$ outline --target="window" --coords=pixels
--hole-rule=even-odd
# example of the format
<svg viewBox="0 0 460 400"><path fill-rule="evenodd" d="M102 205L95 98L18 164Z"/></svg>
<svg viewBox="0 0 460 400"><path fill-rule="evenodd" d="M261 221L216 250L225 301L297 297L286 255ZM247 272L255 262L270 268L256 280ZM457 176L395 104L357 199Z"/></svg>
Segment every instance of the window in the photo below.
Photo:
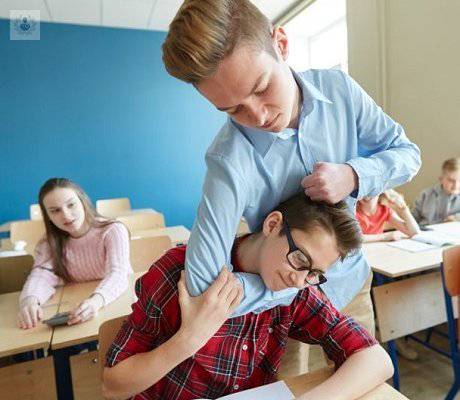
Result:
<svg viewBox="0 0 460 400"><path fill-rule="evenodd" d="M347 38L346 13L346 0L317 0L283 26L286 31L289 38L290 48L290 53L288 62L295 71L303 71L307 69L327 69L331 68L340 69L347 73L348 69Z"/></svg>

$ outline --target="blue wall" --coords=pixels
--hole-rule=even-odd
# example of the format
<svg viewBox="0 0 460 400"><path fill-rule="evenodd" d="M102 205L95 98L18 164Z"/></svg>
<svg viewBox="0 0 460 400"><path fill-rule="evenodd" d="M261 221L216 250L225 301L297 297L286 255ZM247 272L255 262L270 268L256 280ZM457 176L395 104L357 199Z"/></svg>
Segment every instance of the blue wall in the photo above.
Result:
<svg viewBox="0 0 460 400"><path fill-rule="evenodd" d="M191 228L199 200L205 171L204 153L224 121L224 116L215 110L189 86L168 76L162 64L160 48L166 33L160 32L42 23L40 41L9 41L9 20L0 20L0 222L28 218L28 205L35 202L39 187L50 176L64 176L73 179L83 187L94 201L100 198L129 197L134 208L152 207L164 213L168 225L184 224Z"/></svg>

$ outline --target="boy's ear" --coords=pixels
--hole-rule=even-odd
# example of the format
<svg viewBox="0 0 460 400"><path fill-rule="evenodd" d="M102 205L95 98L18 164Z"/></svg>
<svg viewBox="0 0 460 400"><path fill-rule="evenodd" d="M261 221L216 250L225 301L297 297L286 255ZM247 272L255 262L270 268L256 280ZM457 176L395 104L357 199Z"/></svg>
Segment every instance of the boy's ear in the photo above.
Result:
<svg viewBox="0 0 460 400"><path fill-rule="evenodd" d="M281 58L285 61L287 60L289 53L289 44L287 35L283 27L274 27L272 33L273 44L276 52L280 58Z"/></svg>
<svg viewBox="0 0 460 400"><path fill-rule="evenodd" d="M269 235L274 233L278 234L281 231L283 223L283 217L281 212L277 211L273 211L264 220L262 229L264 236L269 236Z"/></svg>

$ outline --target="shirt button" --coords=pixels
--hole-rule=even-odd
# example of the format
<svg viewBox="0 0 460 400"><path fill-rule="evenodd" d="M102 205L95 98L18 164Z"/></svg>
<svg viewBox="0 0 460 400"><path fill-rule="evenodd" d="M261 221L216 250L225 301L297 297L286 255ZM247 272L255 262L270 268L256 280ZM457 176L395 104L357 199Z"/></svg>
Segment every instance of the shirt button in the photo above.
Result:
<svg viewBox="0 0 460 400"><path fill-rule="evenodd" d="M245 352L248 348L248 347L245 343L242 347L242 348Z"/></svg>
<svg viewBox="0 0 460 400"><path fill-rule="evenodd" d="M234 391L235 390L238 390L239 389L239 385L237 384L233 386Z"/></svg>
<svg viewBox="0 0 460 400"><path fill-rule="evenodd" d="M268 331L271 335L273 332L273 328L269 327Z"/></svg>

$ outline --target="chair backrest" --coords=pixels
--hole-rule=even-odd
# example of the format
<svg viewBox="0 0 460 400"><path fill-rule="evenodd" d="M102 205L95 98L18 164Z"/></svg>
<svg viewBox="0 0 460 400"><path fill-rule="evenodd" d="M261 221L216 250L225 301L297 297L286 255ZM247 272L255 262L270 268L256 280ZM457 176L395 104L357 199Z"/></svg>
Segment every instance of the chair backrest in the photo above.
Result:
<svg viewBox="0 0 460 400"><path fill-rule="evenodd" d="M147 271L153 263L159 258L168 250L173 247L169 236L157 236L155 237L148 237L136 239L132 239L130 242L130 254L131 264L134 272L138 272Z"/></svg>
<svg viewBox="0 0 460 400"><path fill-rule="evenodd" d="M39 204L33 204L29 206L30 212L30 219L33 220L43 220L43 217Z"/></svg>
<svg viewBox="0 0 460 400"><path fill-rule="evenodd" d="M460 295L460 246L456 246L443 250L443 265L445 284L447 290L451 297Z"/></svg>
<svg viewBox="0 0 460 400"><path fill-rule="evenodd" d="M134 214L117 217L117 221L118 220L125 224L131 234L134 234L136 231L143 230L153 229L165 227L165 222L163 214L159 213L136 213Z"/></svg>
<svg viewBox="0 0 460 400"><path fill-rule="evenodd" d="M22 256L0 257L0 294L10 293L22 290L25 282L32 268L34 260L31 255L20 255Z"/></svg>
<svg viewBox="0 0 460 400"><path fill-rule="evenodd" d="M33 254L35 247L39 240L45 236L46 231L45 226L43 220L30 220L26 221L22 221L12 222L10 228L10 239L13 244L17 241L24 240L27 244L25 249L29 254Z"/></svg>
<svg viewBox="0 0 460 400"><path fill-rule="evenodd" d="M96 209L98 213L106 217L117 217L118 215L131 209L131 206L129 198L115 198L113 199L104 199L96 201Z"/></svg>
<svg viewBox="0 0 460 400"><path fill-rule="evenodd" d="M124 321L127 317L127 315L106 321L99 327L99 337L98 362L99 360L101 379L105 363L106 354L110 346L114 340Z"/></svg>

